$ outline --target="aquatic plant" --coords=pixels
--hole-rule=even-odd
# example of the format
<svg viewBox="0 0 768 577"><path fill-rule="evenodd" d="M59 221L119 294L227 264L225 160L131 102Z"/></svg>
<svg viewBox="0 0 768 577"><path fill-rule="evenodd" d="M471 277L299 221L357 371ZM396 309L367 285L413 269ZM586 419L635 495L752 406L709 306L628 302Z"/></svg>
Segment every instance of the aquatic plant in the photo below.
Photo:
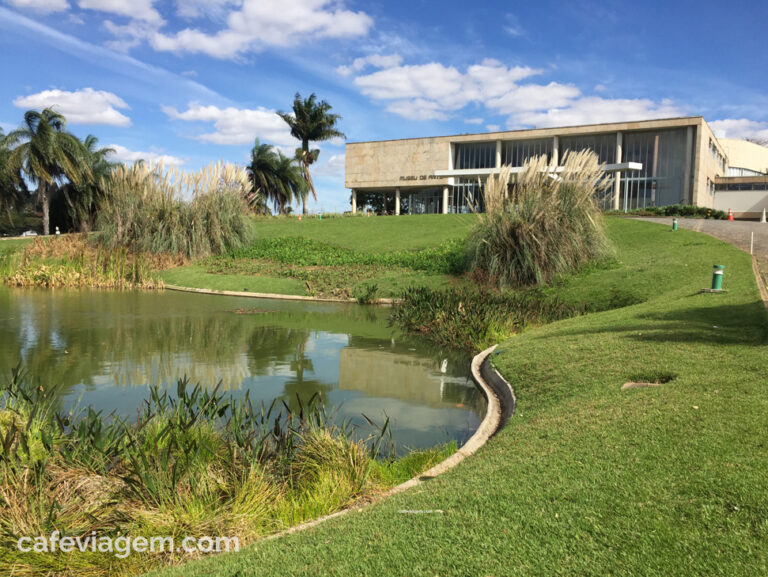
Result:
<svg viewBox="0 0 768 577"><path fill-rule="evenodd" d="M109 553L24 553L15 547L19 537L45 535L58 530L62 537L113 536L236 536L242 546L263 535L339 509L403 481L453 452L456 445L416 453L401 465L394 457L376 458L388 428L388 422L368 438L356 440L349 422L334 423L334 413L325 408L319 395L290 404L278 399L269 405L252 403L247 395L239 399L220 393L220 385L210 390L181 378L174 392L152 386L134 421L86 408L63 411L59 406L59 388L35 386L17 369L0 391L0 572L21 575L100 575L133 574L180 560L180 553L133 554L121 560Z"/></svg>

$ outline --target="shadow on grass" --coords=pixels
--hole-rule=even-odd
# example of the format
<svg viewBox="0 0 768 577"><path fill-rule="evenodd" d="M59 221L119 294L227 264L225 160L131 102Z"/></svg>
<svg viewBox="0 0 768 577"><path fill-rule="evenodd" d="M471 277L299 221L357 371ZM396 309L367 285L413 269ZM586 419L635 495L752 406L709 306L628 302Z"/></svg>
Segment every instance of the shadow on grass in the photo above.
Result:
<svg viewBox="0 0 768 577"><path fill-rule="evenodd" d="M543 338L560 338L564 336L577 335L619 334L630 339L641 341L680 343L684 342L727 345L766 346L768 342L768 316L761 301L745 304L690 307L646 314L639 311L637 314L617 322L614 326L602 326L590 329L557 331Z"/></svg>

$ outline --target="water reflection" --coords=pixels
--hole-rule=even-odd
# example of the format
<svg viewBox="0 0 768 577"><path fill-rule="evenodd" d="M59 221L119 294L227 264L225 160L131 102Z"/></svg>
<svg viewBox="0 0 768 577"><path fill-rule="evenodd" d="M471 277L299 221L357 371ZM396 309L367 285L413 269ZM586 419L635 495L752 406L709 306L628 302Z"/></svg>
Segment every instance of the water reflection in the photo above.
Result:
<svg viewBox="0 0 768 577"><path fill-rule="evenodd" d="M386 309L344 305L252 300L166 292L158 294L128 292L12 290L0 289L0 370L5 376L20 360L37 383L61 383L64 387L63 405L81 401L103 410L132 415L145 395L147 383L174 385L177 378L185 373L192 381L212 385L221 380L224 388L239 396L248 391L252 399L268 402L278 397L293 407L316 392L321 392L329 405L341 405L339 416L363 425L362 413L383 420L385 413L393 420L395 439L402 444L421 447L454 438L463 440L475 429L484 410L484 401L468 380L468 358L430 348L415 340L403 340L386 326Z"/></svg>

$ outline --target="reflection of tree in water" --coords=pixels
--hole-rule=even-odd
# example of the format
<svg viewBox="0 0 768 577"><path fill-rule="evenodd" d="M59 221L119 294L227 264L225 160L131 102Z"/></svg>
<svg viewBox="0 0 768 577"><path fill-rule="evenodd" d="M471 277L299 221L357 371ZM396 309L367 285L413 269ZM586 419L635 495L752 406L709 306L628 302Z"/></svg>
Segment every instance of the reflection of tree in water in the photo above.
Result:
<svg viewBox="0 0 768 577"><path fill-rule="evenodd" d="M281 397L292 410L297 411L299 407L296 394L305 402L318 391L324 399L327 393L333 389L333 384L322 383L315 378L308 378L307 374L314 375L314 362L306 353L306 346L312 334L312 330L269 326L254 328L248 340L248 346L251 353L249 357L249 365L253 376L272 373L282 365L286 371L287 378L284 383L284 390Z"/></svg>
<svg viewBox="0 0 768 577"><path fill-rule="evenodd" d="M0 367L5 373L22 359L24 367L34 382L62 384L65 393L78 384L93 385L96 375L109 375L119 384L130 385L150 382L173 382L185 372L193 379L212 385L222 374L232 376L235 382L227 384L237 386L248 374L242 355L249 328L246 319L230 314L188 314L168 315L156 304L149 306L146 298L138 301L119 293L115 295L98 294L89 299L88 312L84 313L81 306L68 307L69 303L83 304L77 294L59 298L25 294L17 299L2 299L4 321L0 326L0 338L6 346L0 347Z"/></svg>

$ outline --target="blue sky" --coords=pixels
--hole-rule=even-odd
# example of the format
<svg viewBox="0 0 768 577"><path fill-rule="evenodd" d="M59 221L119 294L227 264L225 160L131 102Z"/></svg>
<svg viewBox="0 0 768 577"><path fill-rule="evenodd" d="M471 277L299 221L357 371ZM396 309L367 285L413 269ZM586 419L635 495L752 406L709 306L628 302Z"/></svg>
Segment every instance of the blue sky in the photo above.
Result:
<svg viewBox="0 0 768 577"><path fill-rule="evenodd" d="M371 140L702 114L720 135L768 139L768 45L765 40L768 2L723 2L491 2L394 0L378 4L339 0L0 0L0 126L7 130L17 126L25 109L54 106L68 117L70 129L78 135L95 134L102 144L116 148L121 161L163 159L193 169L220 159L243 164L256 136L291 153L296 145L275 110L289 110L295 92L316 94L343 117L340 126L350 141ZM322 142L320 159L314 170L319 199L311 210L340 211L348 208L348 192L343 188L344 142Z"/></svg>

